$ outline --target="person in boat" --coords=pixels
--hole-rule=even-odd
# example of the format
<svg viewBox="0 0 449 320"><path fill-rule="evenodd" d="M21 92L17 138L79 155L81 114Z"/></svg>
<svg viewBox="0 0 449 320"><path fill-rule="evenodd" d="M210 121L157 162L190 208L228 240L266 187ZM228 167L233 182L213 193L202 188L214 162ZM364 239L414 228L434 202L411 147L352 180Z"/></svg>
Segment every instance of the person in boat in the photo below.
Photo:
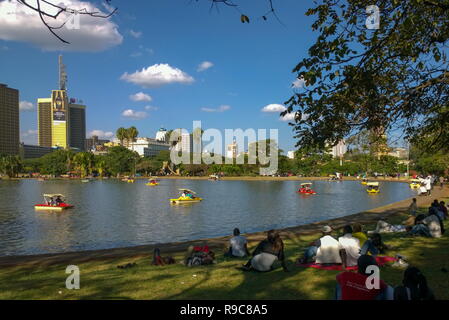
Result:
<svg viewBox="0 0 449 320"><path fill-rule="evenodd" d="M56 203L53 197L51 197L49 203L50 206L55 206L56 204Z"/></svg>
<svg viewBox="0 0 449 320"><path fill-rule="evenodd" d="M278 232L273 231L275 230L271 230L267 232L267 238L260 242L252 254L254 256L241 268L245 271L255 270L260 272L264 272L273 270L273 265L276 260L280 261L283 269L286 273L288 270L285 263L284 246L283 242Z"/></svg>
<svg viewBox="0 0 449 320"><path fill-rule="evenodd" d="M183 191L185 192L185 196L191 199L195 199L194 198L193 194L189 191L185 190L187 191Z"/></svg>
<svg viewBox="0 0 449 320"><path fill-rule="evenodd" d="M56 200L55 201L56 205L58 206L62 204L63 202L63 201L60 196L57 196Z"/></svg>

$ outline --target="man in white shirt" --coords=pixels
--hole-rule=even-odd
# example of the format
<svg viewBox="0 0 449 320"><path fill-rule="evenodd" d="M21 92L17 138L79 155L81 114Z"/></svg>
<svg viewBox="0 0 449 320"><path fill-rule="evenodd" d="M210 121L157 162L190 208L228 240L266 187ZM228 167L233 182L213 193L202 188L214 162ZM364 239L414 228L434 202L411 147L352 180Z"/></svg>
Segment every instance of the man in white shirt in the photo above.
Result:
<svg viewBox="0 0 449 320"><path fill-rule="evenodd" d="M226 254L227 256L240 257L244 257L249 254L247 247L247 239L243 236L240 235L240 230L236 227L233 232L234 236L230 240L230 247L228 253Z"/></svg>
<svg viewBox="0 0 449 320"><path fill-rule="evenodd" d="M437 238L441 237L442 235L442 224L437 214L429 214L426 218L421 221L427 226L432 237Z"/></svg>
<svg viewBox="0 0 449 320"><path fill-rule="evenodd" d="M338 241L346 253L346 266L356 266L358 259L360 256L360 240L352 236L352 226L348 225L343 228L344 235L338 238Z"/></svg>
<svg viewBox="0 0 449 320"><path fill-rule="evenodd" d="M341 244L336 239L331 236L332 228L329 226L324 226L322 229L323 236L312 244L311 246L307 248L304 254L304 258L299 260L300 263L306 263L315 258L315 263L324 264L342 264L343 268L347 267L346 266L346 256L345 251Z"/></svg>

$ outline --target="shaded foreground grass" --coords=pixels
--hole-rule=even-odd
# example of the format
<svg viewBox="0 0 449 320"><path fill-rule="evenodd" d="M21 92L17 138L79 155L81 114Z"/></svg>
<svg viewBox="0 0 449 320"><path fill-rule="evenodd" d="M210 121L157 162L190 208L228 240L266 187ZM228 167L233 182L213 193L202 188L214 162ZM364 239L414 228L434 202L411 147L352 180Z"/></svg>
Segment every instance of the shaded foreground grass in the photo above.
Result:
<svg viewBox="0 0 449 320"><path fill-rule="evenodd" d="M332 299L334 295L335 277L339 272L297 267L294 262L301 254L310 241L315 240L320 234L309 234L287 239L285 241L289 272L285 272L278 266L274 271L267 273L245 272L236 269L247 260L223 258L223 252L217 252L217 264L210 266L204 266L189 268L179 264L160 267L150 266L152 253L131 258L123 258L98 260L76 264L80 269L81 288L77 290L69 290L65 288L66 277L65 270L68 265L59 263L47 266L37 264L27 264L0 268L0 299ZM421 269L438 299L449 299L449 238L447 234L439 239L404 237L404 234L386 234L382 236L386 243L393 247L389 255L401 254L407 257L411 264ZM381 278L391 285L399 285L402 280L403 269L396 269L390 266L381 267ZM400 223L407 215L398 213L387 220L391 223ZM134 262L136 266L126 269L120 269L116 266ZM182 261L184 252L173 255L177 261ZM374 224L365 225L365 230L374 229ZM257 244L250 243L251 250Z"/></svg>

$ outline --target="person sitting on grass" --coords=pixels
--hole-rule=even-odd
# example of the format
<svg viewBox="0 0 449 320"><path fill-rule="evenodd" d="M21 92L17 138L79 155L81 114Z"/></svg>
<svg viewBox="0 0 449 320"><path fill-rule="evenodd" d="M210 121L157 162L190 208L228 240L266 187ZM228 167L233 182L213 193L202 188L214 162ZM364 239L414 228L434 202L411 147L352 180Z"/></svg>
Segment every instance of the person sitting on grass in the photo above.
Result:
<svg viewBox="0 0 449 320"><path fill-rule="evenodd" d="M443 221L440 217L439 212L434 205L433 210L428 210L430 211L428 215L422 221L428 228L431 236L435 238L440 238L445 231Z"/></svg>
<svg viewBox="0 0 449 320"><path fill-rule="evenodd" d="M363 247L364 244L368 239L367 235L363 232L363 228L361 224L359 223L354 223L352 227L353 229L353 231L352 236L358 239L359 241L360 247Z"/></svg>
<svg viewBox="0 0 449 320"><path fill-rule="evenodd" d="M345 251L346 255L346 260L345 262L346 266L357 266L357 261L360 255L360 241L353 236L353 230L350 225L346 225L343 229L344 236L338 238L338 241L342 247Z"/></svg>
<svg viewBox="0 0 449 320"><path fill-rule="evenodd" d="M233 236L230 240L230 245L229 249L225 254L226 257L244 257L248 255L249 256L250 254L247 247L247 239L243 236L240 235L240 230L236 227L233 232Z"/></svg>
<svg viewBox="0 0 449 320"><path fill-rule="evenodd" d="M360 252L361 255L365 255L369 254L375 257L380 254L385 254L385 253L389 248L382 240L381 234L377 233L372 233L371 238L367 240L361 249Z"/></svg>
<svg viewBox="0 0 449 320"><path fill-rule="evenodd" d="M314 242L305 250L303 258L297 261L301 264L305 264L313 261L320 264L342 264L343 269L347 268L346 267L346 253L340 242L331 236L332 231L331 227L326 225L322 229L322 237Z"/></svg>
<svg viewBox="0 0 449 320"><path fill-rule="evenodd" d="M361 255L358 259L357 263L358 267L358 273L345 271L336 276L337 283L335 296L336 300L388 300L392 294L392 288L386 284L382 279L367 279L373 272L370 270L366 270L371 266L378 267L376 260L373 256L365 255ZM373 288L368 288L367 283L372 284ZM374 285L376 280L378 281L378 286Z"/></svg>
<svg viewBox="0 0 449 320"><path fill-rule="evenodd" d="M417 267L408 267L404 273L403 281L401 286L397 286L394 290L394 300L435 300L435 297L431 289L428 287L426 278L420 271Z"/></svg>
<svg viewBox="0 0 449 320"><path fill-rule="evenodd" d="M368 234L381 233L386 233L405 232L406 230L406 226L404 225L393 225L385 221L381 220L380 219L377 223L376 228L374 231L368 231Z"/></svg>
<svg viewBox="0 0 449 320"><path fill-rule="evenodd" d="M280 237L279 233L273 230L267 231L267 238L259 243L252 254L254 256L241 268L245 271L254 270L262 272L269 271L273 270L273 265L276 260L280 260L283 270L287 272L288 270L285 263L284 246L282 239Z"/></svg>
<svg viewBox="0 0 449 320"><path fill-rule="evenodd" d="M407 234L413 236L417 236L432 237L432 236L428 227L423 221L426 217L427 216L423 214L419 214L415 219L415 225L409 229Z"/></svg>

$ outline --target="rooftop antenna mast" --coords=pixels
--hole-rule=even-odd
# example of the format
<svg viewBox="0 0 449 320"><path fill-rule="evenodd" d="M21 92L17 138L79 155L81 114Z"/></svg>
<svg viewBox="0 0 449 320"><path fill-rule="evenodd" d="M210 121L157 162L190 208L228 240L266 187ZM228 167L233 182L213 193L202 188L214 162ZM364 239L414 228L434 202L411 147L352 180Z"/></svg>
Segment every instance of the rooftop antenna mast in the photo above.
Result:
<svg viewBox="0 0 449 320"><path fill-rule="evenodd" d="M66 69L65 71L65 66L63 63L62 59L62 55L59 55L58 59L59 69L59 86L60 90L66 90L67 76Z"/></svg>

